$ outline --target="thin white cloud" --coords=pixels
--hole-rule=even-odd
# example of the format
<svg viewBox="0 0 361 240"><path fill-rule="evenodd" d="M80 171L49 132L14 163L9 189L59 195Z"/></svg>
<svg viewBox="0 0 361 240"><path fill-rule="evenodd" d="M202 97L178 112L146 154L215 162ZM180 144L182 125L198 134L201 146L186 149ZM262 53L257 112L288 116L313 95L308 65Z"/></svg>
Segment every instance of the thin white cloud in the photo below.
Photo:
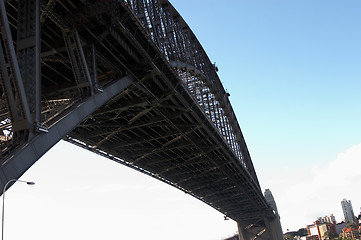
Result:
<svg viewBox="0 0 361 240"><path fill-rule="evenodd" d="M293 231L312 223L316 218L324 215L335 214L337 221L342 221L343 217L340 201L344 198L350 199L352 201L355 213L358 214L361 204L361 194L358 190L358 187L361 183L361 143L351 147L345 151L338 154L335 160L329 162L328 164L312 166L306 171L294 169L290 169L288 173L276 174L268 176L267 188L271 188L276 200L285 232L288 228Z"/></svg>

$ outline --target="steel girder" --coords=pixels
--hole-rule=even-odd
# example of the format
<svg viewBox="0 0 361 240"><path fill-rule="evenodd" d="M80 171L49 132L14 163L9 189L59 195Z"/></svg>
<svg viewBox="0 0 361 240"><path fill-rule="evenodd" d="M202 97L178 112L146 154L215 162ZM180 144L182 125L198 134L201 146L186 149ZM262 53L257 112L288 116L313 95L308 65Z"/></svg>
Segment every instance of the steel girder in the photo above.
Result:
<svg viewBox="0 0 361 240"><path fill-rule="evenodd" d="M142 0L124 0L134 12L139 19L150 36L168 60L176 69L189 88L190 92L217 127L238 158L257 182L257 177L241 131L231 105L228 98L229 94L225 91L217 74L217 67L209 59L201 45L193 33L177 11L167 0L152 0L148 1Z"/></svg>
<svg viewBox="0 0 361 240"><path fill-rule="evenodd" d="M92 96L84 101L74 105L72 110L62 116L61 120L60 120L49 128L47 133L38 135L28 142L24 147L17 151L15 155L7 159L2 164L0 172L0 188L3 189L7 182L12 179L17 179L41 157L45 153L80 123L86 119L90 114L112 98L130 86L133 82L131 78L127 77L124 77L105 88L103 92Z"/></svg>
<svg viewBox="0 0 361 240"><path fill-rule="evenodd" d="M2 161L0 176L4 184L10 178L19 176L49 148L63 137L70 142L163 181L203 201L238 222L253 224L263 217L269 217L273 215L261 192L249 153L226 93L216 73L216 68L209 60L203 49L184 21L167 0L138 0L80 1L34 0L34 7L27 7L16 1L9 0L1 5L1 29L2 39L0 52L1 76L0 128L4 135L1 139ZM24 160L22 154L35 148L30 160ZM115 87L121 78L122 87ZM25 19L22 13L24 9L28 11ZM22 26L33 26L23 31ZM18 151L14 158L9 156Z"/></svg>

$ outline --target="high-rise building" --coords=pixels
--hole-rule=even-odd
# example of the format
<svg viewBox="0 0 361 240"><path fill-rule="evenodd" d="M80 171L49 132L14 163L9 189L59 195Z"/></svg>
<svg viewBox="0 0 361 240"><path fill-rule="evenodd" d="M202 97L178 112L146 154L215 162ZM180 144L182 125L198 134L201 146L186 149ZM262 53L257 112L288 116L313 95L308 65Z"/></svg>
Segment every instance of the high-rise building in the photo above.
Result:
<svg viewBox="0 0 361 240"><path fill-rule="evenodd" d="M350 200L343 199L341 202L342 207L345 219L345 221L346 223L352 221L354 221L354 214L352 205Z"/></svg>
<svg viewBox="0 0 361 240"><path fill-rule="evenodd" d="M316 220L319 221L321 223L336 223L336 220L334 215L332 214L329 216L320 217Z"/></svg>
<svg viewBox="0 0 361 240"><path fill-rule="evenodd" d="M332 213L329 217L329 222L332 223L336 223L336 219L334 215Z"/></svg>

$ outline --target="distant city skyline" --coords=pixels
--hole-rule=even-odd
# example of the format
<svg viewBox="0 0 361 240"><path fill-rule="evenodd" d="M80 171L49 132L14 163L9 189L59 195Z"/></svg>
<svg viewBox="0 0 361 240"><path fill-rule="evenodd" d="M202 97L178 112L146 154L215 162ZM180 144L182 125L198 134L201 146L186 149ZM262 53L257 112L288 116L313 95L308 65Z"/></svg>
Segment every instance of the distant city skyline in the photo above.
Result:
<svg viewBox="0 0 361 240"><path fill-rule="evenodd" d="M316 220L320 221L322 223L335 223L337 222L335 217L332 213L331 215L328 215L320 217Z"/></svg>
<svg viewBox="0 0 361 240"><path fill-rule="evenodd" d="M341 236L345 239L359 239L361 232L361 228L360 224L361 219L359 219L354 214L352 206L351 201L344 198L341 202L341 206L345 217L345 219L337 223L333 214L326 216L318 217L314 222L309 224L306 226L307 230L307 236L305 236L305 240L312 240L329 239ZM290 235L291 238L294 235Z"/></svg>
<svg viewBox="0 0 361 240"><path fill-rule="evenodd" d="M340 202L341 204L340 208L342 209L343 216L338 216L338 220L337 222L336 217L333 213L333 212L337 212L337 209L336 209L329 214L317 217L314 221L318 221L321 223L335 223L339 224L339 223L343 222L347 223L351 221L355 221L356 220L355 217L358 217L359 214L361 214L361 210L360 213L354 213L351 200L344 199ZM299 227L302 228L304 227Z"/></svg>

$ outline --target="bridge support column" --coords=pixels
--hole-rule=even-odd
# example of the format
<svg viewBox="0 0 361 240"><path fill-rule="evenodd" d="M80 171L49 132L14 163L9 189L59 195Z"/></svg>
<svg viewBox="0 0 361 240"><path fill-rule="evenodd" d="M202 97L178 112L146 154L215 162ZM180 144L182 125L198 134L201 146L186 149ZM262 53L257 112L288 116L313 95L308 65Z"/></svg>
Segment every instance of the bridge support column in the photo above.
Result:
<svg viewBox="0 0 361 240"><path fill-rule="evenodd" d="M275 216L273 219L265 218L264 221L266 226L266 230L268 233L268 234L272 240L282 240L283 238L283 234L280 222L280 218L278 214L275 214Z"/></svg>
<svg viewBox="0 0 361 240"><path fill-rule="evenodd" d="M239 240L250 240L250 237L247 231L245 230L246 226L245 226L241 223L237 222L238 230Z"/></svg>

